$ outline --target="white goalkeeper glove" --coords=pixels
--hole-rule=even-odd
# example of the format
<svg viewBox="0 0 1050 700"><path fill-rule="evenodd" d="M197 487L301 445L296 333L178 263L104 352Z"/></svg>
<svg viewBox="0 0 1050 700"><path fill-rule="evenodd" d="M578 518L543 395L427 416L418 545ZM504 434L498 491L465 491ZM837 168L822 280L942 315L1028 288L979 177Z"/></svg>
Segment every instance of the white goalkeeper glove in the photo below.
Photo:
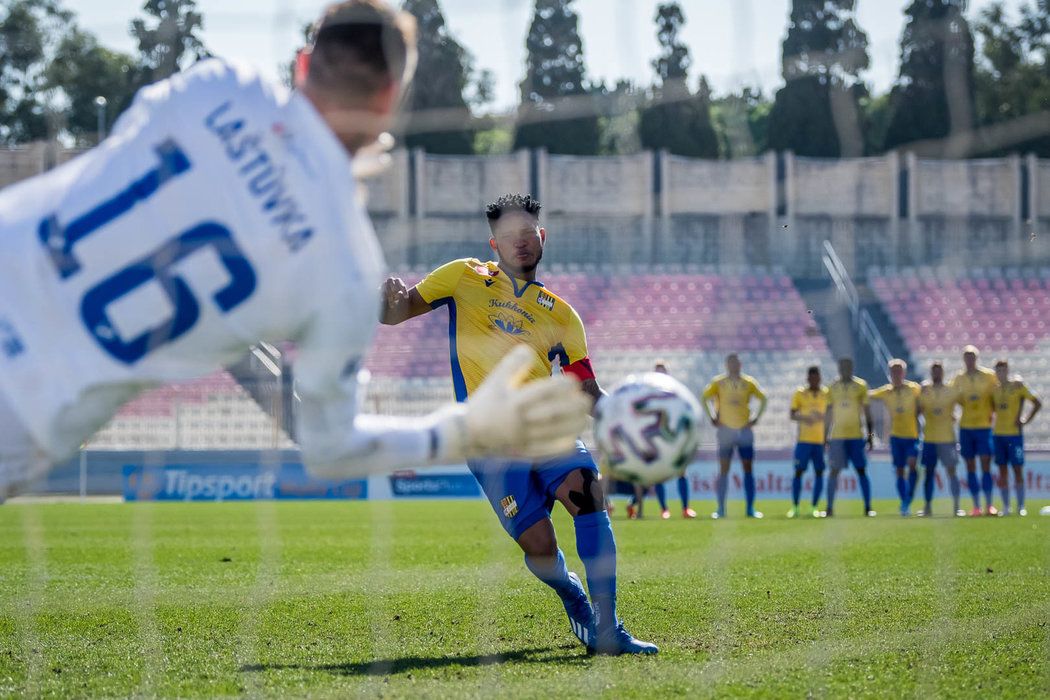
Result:
<svg viewBox="0 0 1050 700"><path fill-rule="evenodd" d="M443 459L469 459L487 457L502 457L535 459L556 456L572 452L578 437L586 426L592 402L574 379L564 376L549 377L525 383L534 350L519 345L501 361L465 404L454 405L440 411L435 416Z"/></svg>

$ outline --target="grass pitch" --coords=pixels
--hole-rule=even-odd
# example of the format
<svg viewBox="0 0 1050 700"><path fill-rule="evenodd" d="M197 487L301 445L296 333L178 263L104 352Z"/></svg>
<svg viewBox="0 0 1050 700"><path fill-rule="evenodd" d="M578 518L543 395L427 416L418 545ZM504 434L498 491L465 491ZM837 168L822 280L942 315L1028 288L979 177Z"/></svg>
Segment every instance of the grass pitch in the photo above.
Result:
<svg viewBox="0 0 1050 700"><path fill-rule="evenodd" d="M515 545L503 534L485 502L362 502L221 504L9 505L0 508L0 695L105 696L144 695L175 696L263 695L479 697L844 696L1050 697L1050 518L900 520L886 501L875 521L848 516L860 506L844 501L835 520L784 520L782 503L762 503L770 519L746 522L736 510L727 521L624 521L622 505L613 519L620 548L620 611L631 632L662 647L658 658L588 658L575 642L557 598L527 573ZM571 524L562 512L556 521L571 568L583 573L574 551Z"/></svg>

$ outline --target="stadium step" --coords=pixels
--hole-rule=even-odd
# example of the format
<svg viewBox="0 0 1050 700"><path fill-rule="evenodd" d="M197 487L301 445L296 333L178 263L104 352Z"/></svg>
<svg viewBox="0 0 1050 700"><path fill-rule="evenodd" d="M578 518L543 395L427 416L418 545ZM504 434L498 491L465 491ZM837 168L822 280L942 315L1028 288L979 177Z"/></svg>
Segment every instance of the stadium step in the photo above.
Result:
<svg viewBox="0 0 1050 700"><path fill-rule="evenodd" d="M908 363L909 369L908 375L910 379L918 381L924 376L921 368L916 366L906 345L892 320L874 292L866 285L858 285L858 290L861 300L861 306L868 311L876 327L879 331L886 345L893 357L903 359Z"/></svg>

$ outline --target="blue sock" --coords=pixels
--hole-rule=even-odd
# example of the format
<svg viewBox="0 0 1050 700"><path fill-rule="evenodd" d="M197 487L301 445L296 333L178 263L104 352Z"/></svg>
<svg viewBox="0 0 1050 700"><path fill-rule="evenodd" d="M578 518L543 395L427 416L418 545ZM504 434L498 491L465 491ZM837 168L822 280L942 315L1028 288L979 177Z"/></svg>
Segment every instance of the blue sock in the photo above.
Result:
<svg viewBox="0 0 1050 700"><path fill-rule="evenodd" d="M931 504L933 498L935 487L935 468L931 467L927 467L925 471L924 485L924 497L927 505Z"/></svg>
<svg viewBox="0 0 1050 700"><path fill-rule="evenodd" d="M802 487L802 476L803 472L796 470L792 481L792 498L794 506L798 507L800 499Z"/></svg>
<svg viewBox="0 0 1050 700"><path fill-rule="evenodd" d="M717 510L720 515L725 515L725 507L728 488L728 474L722 474L720 473L716 479L717 497Z"/></svg>
<svg viewBox="0 0 1050 700"><path fill-rule="evenodd" d="M972 471L968 471L967 476L967 484L973 500L975 509L980 507L980 486L976 472Z"/></svg>
<svg viewBox="0 0 1050 700"><path fill-rule="evenodd" d="M982 472L981 479L981 487L984 494L986 502L988 506L992 506L992 498L994 481L990 472Z"/></svg>
<svg viewBox="0 0 1050 700"><path fill-rule="evenodd" d="M654 489L661 509L661 511L667 510L666 493L665 487L663 483L656 484Z"/></svg>
<svg viewBox="0 0 1050 700"><path fill-rule="evenodd" d="M916 488L919 476L917 469L911 469L908 474L907 505L910 507L914 499Z"/></svg>
<svg viewBox="0 0 1050 700"><path fill-rule="evenodd" d="M1010 505L1010 497L1009 480L1008 476L1003 478L999 485L1004 509L1009 511Z"/></svg>
<svg viewBox="0 0 1050 700"><path fill-rule="evenodd" d="M616 607L616 546L610 520L606 512L602 511L580 515L574 518L577 552L586 570L587 585L597 622L597 630L599 634L604 630L613 628L617 624Z"/></svg>
<svg viewBox="0 0 1050 700"><path fill-rule="evenodd" d="M857 470L859 483L861 490L864 503L864 508L866 512L871 510L871 487L870 480L866 472L866 469L861 468Z"/></svg>
<svg viewBox="0 0 1050 700"><path fill-rule="evenodd" d="M754 478L752 473L745 473L743 479L747 512L750 513L754 511L755 489L755 485Z"/></svg>
<svg viewBox="0 0 1050 700"><path fill-rule="evenodd" d="M949 487L952 495L954 506L954 510L959 510L961 490L960 482L957 474L953 472L949 476Z"/></svg>
<svg viewBox="0 0 1050 700"><path fill-rule="evenodd" d="M837 489L839 474L837 471L833 470L827 484L827 507L830 512L833 508Z"/></svg>
<svg viewBox="0 0 1050 700"><path fill-rule="evenodd" d="M678 491L682 504L683 511L689 507L689 487L688 480L684 475L677 480Z"/></svg>
<svg viewBox="0 0 1050 700"><path fill-rule="evenodd" d="M896 478L896 489L901 502L901 506L904 507L907 501L907 482L903 476L901 476Z"/></svg>
<svg viewBox="0 0 1050 700"><path fill-rule="evenodd" d="M812 505L815 509L819 502L820 496L823 489L824 481L824 469L820 469L815 471L815 478L813 492Z"/></svg>
<svg viewBox="0 0 1050 700"><path fill-rule="evenodd" d="M1018 505L1018 509L1025 509L1025 485L1023 477L1016 479L1015 485L1015 489Z"/></svg>
<svg viewBox="0 0 1050 700"><path fill-rule="evenodd" d="M563 553L559 548L555 558L525 556L525 562L527 567L538 579L552 588L564 602L576 601L580 596L586 596L586 592L570 578Z"/></svg>

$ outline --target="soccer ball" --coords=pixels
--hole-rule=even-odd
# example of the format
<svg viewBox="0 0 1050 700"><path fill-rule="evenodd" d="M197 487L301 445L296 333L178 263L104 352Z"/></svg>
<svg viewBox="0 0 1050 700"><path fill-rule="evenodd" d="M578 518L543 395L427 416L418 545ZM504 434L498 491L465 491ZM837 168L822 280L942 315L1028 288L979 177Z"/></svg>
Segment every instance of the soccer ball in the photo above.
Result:
<svg viewBox="0 0 1050 700"><path fill-rule="evenodd" d="M682 475L694 456L699 440L701 408L695 396L680 382L665 374L652 372L639 375L632 375L613 387L607 396L602 397L596 406L594 431L601 458L615 478L645 486L656 484Z"/></svg>

